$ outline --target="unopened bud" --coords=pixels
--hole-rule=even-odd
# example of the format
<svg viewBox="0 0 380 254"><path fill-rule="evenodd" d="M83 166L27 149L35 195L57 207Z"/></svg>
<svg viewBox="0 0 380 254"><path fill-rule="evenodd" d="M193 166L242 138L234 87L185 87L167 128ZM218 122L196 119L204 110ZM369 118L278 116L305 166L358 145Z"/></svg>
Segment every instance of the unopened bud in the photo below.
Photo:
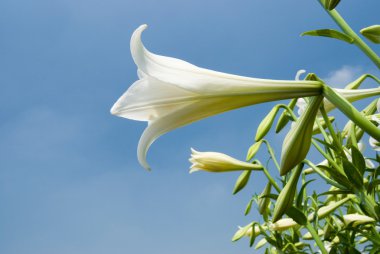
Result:
<svg viewBox="0 0 380 254"><path fill-rule="evenodd" d="M263 120L262 120L257 129L256 136L255 138L256 142L262 139L269 131L273 123L279 108L280 107L276 106L272 108L272 109Z"/></svg>
<svg viewBox="0 0 380 254"><path fill-rule="evenodd" d="M189 160L192 164L190 169L190 173L201 170L211 172L217 172L215 173L224 172L236 171L247 170L261 170L262 166L257 164L253 164L238 160L227 155L222 153L212 152L199 152L193 149L191 149L192 152L191 157Z"/></svg>
<svg viewBox="0 0 380 254"><path fill-rule="evenodd" d="M310 232L308 232L306 233L301 237L305 240L312 240L313 238L313 237ZM320 229L318 229L318 235L321 236L324 234L324 231Z"/></svg>
<svg viewBox="0 0 380 254"><path fill-rule="evenodd" d="M322 96L315 96L310 99L307 107L305 111L294 125L286 136L283 143L282 150L281 163L281 167L280 174L284 175L303 160L304 160L310 148L313 131L314 122L321 102L322 102L323 98Z"/></svg>
<svg viewBox="0 0 380 254"><path fill-rule="evenodd" d="M275 222L280 219L283 214L292 206L295 194L298 181L301 172L304 164L300 164L294 171L288 182L287 182L285 186L281 191L278 197L274 207L273 216L273 221Z"/></svg>
<svg viewBox="0 0 380 254"><path fill-rule="evenodd" d="M259 197L258 205L259 209L259 213L262 214L266 213L268 206L270 202L270 198L267 196L271 193L271 189L272 185L269 181L263 191Z"/></svg>
<svg viewBox="0 0 380 254"><path fill-rule="evenodd" d="M355 214L346 214L348 215L343 215L343 219L345 224L347 225L351 225L354 227L358 225L375 222L375 219L374 219L370 217L365 215Z"/></svg>
<svg viewBox="0 0 380 254"><path fill-rule="evenodd" d="M293 227L297 225L298 225L293 219L289 218L284 218L279 220L274 223L271 224L269 228L272 230L279 231L283 231Z"/></svg>

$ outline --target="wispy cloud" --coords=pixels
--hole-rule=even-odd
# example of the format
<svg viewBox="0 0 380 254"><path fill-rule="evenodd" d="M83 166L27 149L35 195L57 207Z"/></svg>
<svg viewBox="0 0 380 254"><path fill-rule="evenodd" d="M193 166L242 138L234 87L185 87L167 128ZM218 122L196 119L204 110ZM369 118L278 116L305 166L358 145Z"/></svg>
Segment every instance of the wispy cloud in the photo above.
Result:
<svg viewBox="0 0 380 254"><path fill-rule="evenodd" d="M349 66L345 65L338 69L330 72L324 80L326 83L334 87L341 88L342 88L352 81L357 78L362 74L363 74L363 70L361 67L355 66Z"/></svg>

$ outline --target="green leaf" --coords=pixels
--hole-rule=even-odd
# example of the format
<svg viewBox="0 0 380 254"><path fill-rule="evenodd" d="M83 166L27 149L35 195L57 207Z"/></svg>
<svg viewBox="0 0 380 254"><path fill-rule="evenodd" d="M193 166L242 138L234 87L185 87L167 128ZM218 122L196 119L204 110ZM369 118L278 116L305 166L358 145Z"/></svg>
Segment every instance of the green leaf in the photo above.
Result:
<svg viewBox="0 0 380 254"><path fill-rule="evenodd" d="M286 214L296 222L301 225L306 225L307 221L307 218L303 212L297 208L293 206L286 211Z"/></svg>
<svg viewBox="0 0 380 254"><path fill-rule="evenodd" d="M342 185L348 189L350 189L352 188L352 184L348 178L343 174L342 174L336 170L337 169L332 168L322 165L318 165L318 168L320 168L329 173L331 178L341 185Z"/></svg>
<svg viewBox="0 0 380 254"><path fill-rule="evenodd" d="M352 163L345 158L343 158L343 168L346 175L348 179L352 184L355 188L360 190L362 189L364 184L363 181L363 177L361 173L357 167Z"/></svg>
<svg viewBox="0 0 380 254"><path fill-rule="evenodd" d="M330 191L327 191L320 194L318 194L318 196L331 195L347 194L352 194L352 191L346 190L334 190Z"/></svg>
<svg viewBox="0 0 380 254"><path fill-rule="evenodd" d="M233 192L233 194L235 194L237 193L245 187L248 182L252 171L250 170L246 170L241 173L241 174L238 178L235 185Z"/></svg>
<svg viewBox="0 0 380 254"><path fill-rule="evenodd" d="M369 40L374 43L379 44L380 42L380 25L373 25L368 27L367 27L360 30L360 33Z"/></svg>
<svg viewBox="0 0 380 254"><path fill-rule="evenodd" d="M254 199L253 197L248 203L246 207L244 215L246 216L247 215L250 213L251 209Z"/></svg>
<svg viewBox="0 0 380 254"><path fill-rule="evenodd" d="M354 39L343 33L333 29L321 29L319 30L315 30L307 31L301 34L301 36L306 36L304 35L313 36L319 36L337 39L351 44L354 42Z"/></svg>
<svg viewBox="0 0 380 254"><path fill-rule="evenodd" d="M312 179L308 181L303 184L300 190L296 200L296 206L297 208L301 208L304 196L303 193L304 195L304 190L308 184L316 180L314 179Z"/></svg>
<svg viewBox="0 0 380 254"><path fill-rule="evenodd" d="M364 174L366 166L365 159L360 151L357 147L353 146L351 147L352 161L353 163L358 170L359 168L359 170L362 176Z"/></svg>
<svg viewBox="0 0 380 254"><path fill-rule="evenodd" d="M255 231L255 224L256 226L255 222L253 225L252 223L252 233L250 237L250 247L253 246L254 242L256 238L256 234L254 233Z"/></svg>

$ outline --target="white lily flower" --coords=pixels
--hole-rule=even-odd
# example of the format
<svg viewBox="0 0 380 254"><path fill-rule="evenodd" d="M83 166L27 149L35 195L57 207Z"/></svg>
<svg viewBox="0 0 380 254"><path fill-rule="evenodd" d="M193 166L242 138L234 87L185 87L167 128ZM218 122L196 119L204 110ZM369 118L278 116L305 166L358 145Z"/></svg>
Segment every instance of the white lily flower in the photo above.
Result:
<svg viewBox="0 0 380 254"><path fill-rule="evenodd" d="M141 166L150 169L146 159L146 153L151 144L160 136L172 130L210 116L241 107L266 102L291 98L312 96L321 94L321 84L316 81L291 81L258 79L228 74L200 68L187 62L177 59L153 54L144 47L141 41L141 35L147 26L142 24L133 34L131 40L131 50L132 56L138 68L139 79L121 96L111 109L111 113L118 116L135 120L148 121L148 125L140 139L138 147L138 158Z"/></svg>

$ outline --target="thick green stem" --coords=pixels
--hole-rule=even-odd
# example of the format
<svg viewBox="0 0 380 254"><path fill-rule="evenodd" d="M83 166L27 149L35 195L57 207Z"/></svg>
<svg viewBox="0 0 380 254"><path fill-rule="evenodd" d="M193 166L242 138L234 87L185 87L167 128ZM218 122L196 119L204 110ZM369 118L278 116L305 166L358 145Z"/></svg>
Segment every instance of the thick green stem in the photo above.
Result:
<svg viewBox="0 0 380 254"><path fill-rule="evenodd" d="M363 41L347 23L340 15L336 10L330 10L332 11L327 10L324 8L326 11L334 21L347 35L351 37L354 41L353 43L367 55L380 70L380 59L378 55ZM322 0L319 0L319 1L323 7L323 5Z"/></svg>
<svg viewBox="0 0 380 254"><path fill-rule="evenodd" d="M371 136L380 142L380 130L373 124L348 101L343 97L334 91L333 89L326 85L323 85L323 95L343 113L349 118L358 126L366 132Z"/></svg>

